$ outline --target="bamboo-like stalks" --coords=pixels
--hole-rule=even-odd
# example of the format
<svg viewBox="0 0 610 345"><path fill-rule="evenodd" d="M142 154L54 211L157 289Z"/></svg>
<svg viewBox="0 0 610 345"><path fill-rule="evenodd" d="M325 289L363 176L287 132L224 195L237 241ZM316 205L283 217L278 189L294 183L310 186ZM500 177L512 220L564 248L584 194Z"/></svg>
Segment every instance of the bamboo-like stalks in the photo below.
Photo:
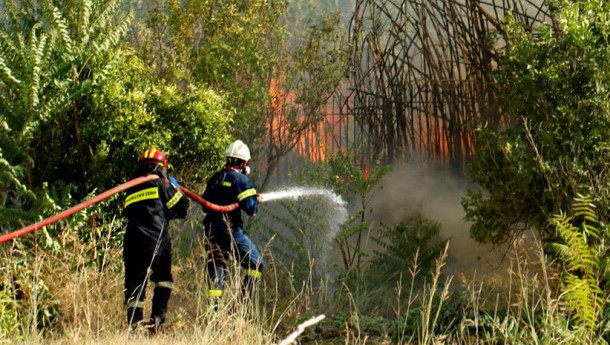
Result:
<svg viewBox="0 0 610 345"><path fill-rule="evenodd" d="M353 67L343 87L338 90L326 110L328 114L325 120L329 125L322 128L321 138L345 137L336 139L327 149L335 152L355 144L364 148L365 161L383 155L386 162L399 162L411 160L448 165L462 166L473 153L472 138L477 126L485 123L493 127L502 125L501 106L497 100L497 89L493 73L498 64L497 51L504 48L504 18L510 13L515 19L523 22L532 30L543 21L555 25L543 0L357 0L349 28L350 55ZM342 119L331 125L338 115Z"/></svg>

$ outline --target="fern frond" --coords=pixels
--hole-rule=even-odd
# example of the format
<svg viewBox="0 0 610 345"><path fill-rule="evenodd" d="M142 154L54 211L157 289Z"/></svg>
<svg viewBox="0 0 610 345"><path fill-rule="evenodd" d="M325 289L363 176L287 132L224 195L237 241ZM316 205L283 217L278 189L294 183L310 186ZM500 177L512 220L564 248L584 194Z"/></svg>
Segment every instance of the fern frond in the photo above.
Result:
<svg viewBox="0 0 610 345"><path fill-rule="evenodd" d="M80 44L83 45L88 42L91 35L94 31L94 28L90 24L92 12L93 4L91 0L84 0L82 3L82 14L80 17L80 26L79 30L83 35L80 40Z"/></svg>
<svg viewBox="0 0 610 345"><path fill-rule="evenodd" d="M12 71L6 64L6 62L2 56L0 56L0 69L1 75L2 75L9 81L15 84L21 84L21 81L17 79L14 75Z"/></svg>
<svg viewBox="0 0 610 345"><path fill-rule="evenodd" d="M113 55L108 63L102 67L102 69L94 76L95 80L94 83L97 84L106 79L115 69L116 65L118 65L122 59L122 53L118 52L114 54Z"/></svg>
<svg viewBox="0 0 610 345"><path fill-rule="evenodd" d="M573 206L573 211L574 215L578 217L583 217L584 221L596 223L598 222L597 216L594 211L595 207L590 196L584 196L578 193L577 196L574 200Z"/></svg>
<svg viewBox="0 0 610 345"><path fill-rule="evenodd" d="M9 102L6 98L0 95L0 109L3 109L3 112L0 116L3 120L2 123L2 128L8 132L10 132L10 127L6 121L5 119L15 113L14 108L14 104L13 102Z"/></svg>
<svg viewBox="0 0 610 345"><path fill-rule="evenodd" d="M125 19L122 24L117 27L117 28L107 35L100 45L95 44L95 48L94 52L96 55L102 52L106 52L112 47L119 45L120 40L128 31L133 17L133 13L129 13L129 15Z"/></svg>
<svg viewBox="0 0 610 345"><path fill-rule="evenodd" d="M101 28L106 28L110 20L114 18L115 12L119 5L119 0L110 0L106 5L105 9L103 10L92 24L92 27L98 30L103 29Z"/></svg>
<svg viewBox="0 0 610 345"><path fill-rule="evenodd" d="M4 31L0 30L0 47L2 47L2 52L1 50L0 54L4 54L5 56L8 54L16 56L18 56L21 54L15 45L15 43L11 37Z"/></svg>
<svg viewBox="0 0 610 345"><path fill-rule="evenodd" d="M551 221L559 235L565 244L553 243L553 249L558 253L564 264L563 280L566 311L573 315L574 321L584 327L589 334L595 332L606 302L603 297L604 293L600 285L600 278L605 276L603 271L606 266L603 261L607 251L605 245L604 237L600 237L598 218L593 204L590 197L578 195L575 199L572 210L576 220L561 214L553 217ZM609 229L605 228L602 233L607 234Z"/></svg>
<svg viewBox="0 0 610 345"><path fill-rule="evenodd" d="M68 26L63 16L57 7L53 6L52 13L54 22L58 29L61 37L66 46L66 48L69 52L73 52L74 48L74 44L69 31Z"/></svg>
<svg viewBox="0 0 610 345"><path fill-rule="evenodd" d="M10 181L14 186L18 190L24 195L28 196L32 200L37 200L36 195L23 184L21 182L15 167L3 157L2 152L2 148L0 148L0 170L2 174L1 178Z"/></svg>
<svg viewBox="0 0 610 345"><path fill-rule="evenodd" d="M26 40L22 33L18 33L16 36L16 40L18 45L18 49L23 60L27 59L26 58L26 56L24 55L27 50L26 45Z"/></svg>
<svg viewBox="0 0 610 345"><path fill-rule="evenodd" d="M0 225L9 225L12 223L22 222L22 221L26 220L30 221L35 219L36 215L33 211L25 211L21 209L12 208L8 207L0 207Z"/></svg>
<svg viewBox="0 0 610 345"><path fill-rule="evenodd" d="M31 79L30 94L30 105L33 111L37 107L39 103L40 83L40 78L42 62L42 59L44 55L44 51L46 46L47 37L43 32L39 40L32 40L32 44L36 44L31 47L34 54L33 59L33 63Z"/></svg>

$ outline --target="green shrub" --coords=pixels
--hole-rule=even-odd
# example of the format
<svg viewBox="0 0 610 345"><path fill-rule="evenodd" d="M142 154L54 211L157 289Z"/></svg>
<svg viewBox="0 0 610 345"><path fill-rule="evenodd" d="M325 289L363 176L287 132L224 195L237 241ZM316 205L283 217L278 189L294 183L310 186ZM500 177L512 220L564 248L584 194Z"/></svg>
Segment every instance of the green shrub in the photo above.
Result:
<svg viewBox="0 0 610 345"><path fill-rule="evenodd" d="M564 210L569 212L573 199L584 185L598 206L599 215L603 218L610 216L610 176L608 166L610 159L610 84L608 41L610 34L610 9L606 0L578 1L552 1L550 17L555 18L553 25L541 25L532 32L528 30L528 26L508 15L503 29L506 41L501 52L496 76L502 103L502 126L498 128L481 127L477 133L474 155L468 174L481 189L470 192L463 202L467 220L472 221L471 236L481 242L505 242L528 227L536 228L542 237L551 238L555 236L555 229L547 223L548 216Z"/></svg>
<svg viewBox="0 0 610 345"><path fill-rule="evenodd" d="M439 236L440 224L424 218L420 213L415 213L397 225L393 226L381 225L378 230L378 234L373 236L373 241L379 245L380 249L375 250L368 268L368 274L379 283L390 283L394 285L399 278L408 279L409 270L417 269L420 273L417 278L420 282L429 276L434 261L441 253L446 244L447 240L441 240ZM413 267L414 257L417 256L417 268Z"/></svg>

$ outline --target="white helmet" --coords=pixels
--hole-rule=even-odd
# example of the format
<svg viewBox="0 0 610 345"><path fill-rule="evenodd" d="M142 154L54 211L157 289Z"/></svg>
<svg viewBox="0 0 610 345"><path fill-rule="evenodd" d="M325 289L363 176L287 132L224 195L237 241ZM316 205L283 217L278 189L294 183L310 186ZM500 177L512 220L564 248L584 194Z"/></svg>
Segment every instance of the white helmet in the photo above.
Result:
<svg viewBox="0 0 610 345"><path fill-rule="evenodd" d="M251 158L250 151L247 145L240 140L236 140L228 146L225 152L225 157L232 157L240 159L248 162Z"/></svg>

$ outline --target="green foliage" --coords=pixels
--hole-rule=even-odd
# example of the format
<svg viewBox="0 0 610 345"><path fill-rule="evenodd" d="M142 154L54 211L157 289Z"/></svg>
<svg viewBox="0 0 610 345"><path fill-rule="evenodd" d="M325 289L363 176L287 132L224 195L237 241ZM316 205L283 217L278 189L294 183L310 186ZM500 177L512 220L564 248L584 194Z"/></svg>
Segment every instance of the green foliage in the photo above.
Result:
<svg viewBox="0 0 610 345"><path fill-rule="evenodd" d="M576 325L584 327L590 340L598 337L605 327L607 321L604 317L604 309L609 291L607 286L602 285L608 280L607 253L609 248L603 239L607 239L610 234L609 226L603 226L599 223L595 207L590 197L578 195L575 199L572 209L573 217L560 214L551 218L551 222L556 229L563 243L554 243L553 246L563 263L563 291L565 302L566 313L572 314Z"/></svg>
<svg viewBox="0 0 610 345"><path fill-rule="evenodd" d="M14 292L13 285L9 286L5 283L0 285L0 342L1 344L3 339L18 339L20 332L20 325L18 315L17 302L14 297Z"/></svg>
<svg viewBox="0 0 610 345"><path fill-rule="evenodd" d="M354 151L349 151L345 153L340 152L328 160L330 171L330 182L335 190L341 193L355 195L360 208L357 215L348 221L337 238L337 242L341 251L344 264L344 268L348 271L355 267L360 268L361 257L363 253L361 249L363 233L370 226L366 220L366 214L371 211L368 206L375 188L382 188L378 184L387 173L391 170L391 166L383 165L380 159L376 160L370 167L362 168L357 161L357 153ZM354 236L358 236L355 245L350 244L350 239Z"/></svg>
<svg viewBox="0 0 610 345"><path fill-rule="evenodd" d="M41 185L33 186L31 172L35 164L34 152L45 141L37 134L41 124L52 121L57 117L74 117L70 125L78 132L78 119L72 110L79 98L89 94L95 85L103 82L117 60L116 48L122 35L126 33L131 17L118 14L119 0L95 1L67 1L57 2L46 0L42 1L5 1L3 15L0 21L0 107L0 162L3 167L0 171L0 188L7 196L2 202L3 213L9 217L3 217L2 225L16 220L15 215L26 216L28 209L43 208L43 201L36 196Z"/></svg>
<svg viewBox="0 0 610 345"><path fill-rule="evenodd" d="M231 139L229 132L234 114L230 109L225 99L210 89L198 89L193 86L184 92L174 87L166 87L149 90L150 101L147 105L149 112L155 114L152 124L159 124L155 130L157 134L150 137L160 137L165 133L169 138L165 146L172 155L172 164L177 167L183 179L189 181L204 181L220 166L224 163L224 150Z"/></svg>
<svg viewBox="0 0 610 345"><path fill-rule="evenodd" d="M201 181L210 175L221 162L224 148L230 139L228 130L233 118L233 113L226 102L225 98L210 90L192 85L182 88L155 82L144 62L131 54L125 56L111 78L98 91L84 109L83 136L89 144L90 155L87 160L86 164L99 184L109 187L117 183L131 174L140 153L148 146L154 145L165 152L181 178L186 181ZM45 149L50 153L59 147L69 145L58 137L57 147ZM45 162L49 169L61 163L55 159ZM41 154L41 161L54 156Z"/></svg>
<svg viewBox="0 0 610 345"><path fill-rule="evenodd" d="M556 21L554 25L542 25L533 32L526 30L526 26L508 16L506 20L507 49L500 52L501 58L496 75L503 105L502 129L482 127L477 133L475 154L469 169L470 176L480 187L480 191L471 191L463 201L467 220L472 221L471 236L481 242L503 242L518 232L530 226L538 229L543 237L552 237L555 231L546 223L547 216L570 208L572 199L581 188L585 188L599 206L599 217L607 218L610 204L610 186L609 163L610 133L607 129L610 125L610 54L607 48L610 35L610 9L605 1L562 1L555 2L552 11Z"/></svg>
<svg viewBox="0 0 610 345"><path fill-rule="evenodd" d="M229 140L228 129L234 116L224 98L208 89L186 84L180 87L157 82L149 66L130 51L119 47L119 41L129 29L131 15L123 16L119 0L97 2L76 0L54 4L50 1L40 3L41 14L35 2L6 4L6 19L0 28L3 49L0 53L4 72L0 80L0 102L9 106L0 108L0 117L5 125L0 131L0 179L4 197L2 201L2 226L13 227L24 221L32 221L39 211L48 209L52 200L44 196L43 185L49 182L58 197L71 193L77 200L97 189L107 189L123 181L131 175L139 154L148 146L155 145L168 154L180 177L187 176L194 182L204 180L221 161L221 151ZM25 47L24 41L32 43Z"/></svg>
<svg viewBox="0 0 610 345"><path fill-rule="evenodd" d="M447 240L439 239L440 225L425 218L420 214L414 214L395 226L381 225L377 234L373 236L373 240L380 248L375 251L369 267L371 277L376 277L380 283L394 283L401 275L407 279L407 271L416 269L423 273L418 276L421 281L427 277L434 261L438 258L446 244ZM412 267L414 256L417 256L417 268Z"/></svg>
<svg viewBox="0 0 610 345"><path fill-rule="evenodd" d="M139 50L145 58L156 65L159 75L170 82L177 81L198 84L206 84L215 89L226 93L228 101L236 110L236 120L232 126L232 132L255 146L262 138L259 134L264 133L265 123L261 121L252 121L252 119L261 119L271 99L268 91L272 66L276 60L277 48L282 46L283 26L278 23L285 10L286 4L285 0L257 0L253 1L231 0L219 2L210 0L200 1L170 1L158 0L149 5L147 22L140 32L138 39L142 44Z"/></svg>

